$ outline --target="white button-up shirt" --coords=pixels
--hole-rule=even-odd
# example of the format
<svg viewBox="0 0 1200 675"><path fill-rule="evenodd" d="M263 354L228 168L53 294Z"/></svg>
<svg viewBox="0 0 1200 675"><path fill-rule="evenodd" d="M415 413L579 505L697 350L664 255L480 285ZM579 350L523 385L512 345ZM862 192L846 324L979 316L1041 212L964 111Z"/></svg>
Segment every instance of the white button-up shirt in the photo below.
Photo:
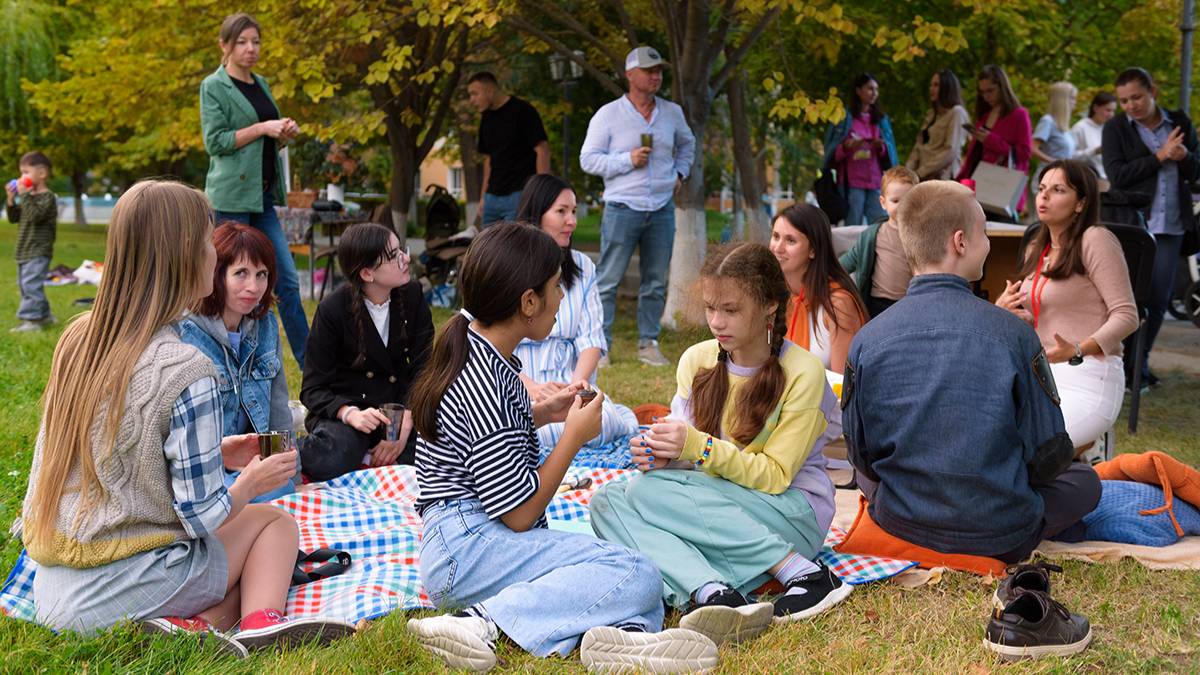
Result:
<svg viewBox="0 0 1200 675"><path fill-rule="evenodd" d="M654 109L648 121L634 106L626 95L599 108L591 120L579 158L584 172L602 177L605 182L604 201L621 203L636 211L657 211L671 200L677 176L687 179L695 154L695 139L678 104L656 97ZM632 150L642 146L641 134L653 134L652 147L647 164L635 169L630 154Z"/></svg>

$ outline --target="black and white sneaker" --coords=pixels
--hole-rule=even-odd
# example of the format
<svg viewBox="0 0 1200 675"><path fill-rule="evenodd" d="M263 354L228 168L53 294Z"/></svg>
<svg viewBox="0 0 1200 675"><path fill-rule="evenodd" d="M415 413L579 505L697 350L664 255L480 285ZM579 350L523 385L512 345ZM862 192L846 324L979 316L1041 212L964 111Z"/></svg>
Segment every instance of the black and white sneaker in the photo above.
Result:
<svg viewBox="0 0 1200 675"><path fill-rule="evenodd" d="M478 617L472 616L441 615L422 619L410 619L407 623L408 630L415 635L421 645L452 668L484 673L496 665L494 644L499 634L494 624Z"/></svg>
<svg viewBox="0 0 1200 675"><path fill-rule="evenodd" d="M854 587L843 582L821 562L817 561L818 570L791 580L786 586L785 592L774 599L774 622L782 623L810 618L819 614L841 602L852 592Z"/></svg>
<svg viewBox="0 0 1200 675"><path fill-rule="evenodd" d="M769 603L763 602L751 604L737 589L725 588L713 594L704 603L699 603L690 611L681 618L679 627L701 633L713 641L718 647L726 643L738 643L750 640L762 634L771 626L773 617L773 606Z"/></svg>

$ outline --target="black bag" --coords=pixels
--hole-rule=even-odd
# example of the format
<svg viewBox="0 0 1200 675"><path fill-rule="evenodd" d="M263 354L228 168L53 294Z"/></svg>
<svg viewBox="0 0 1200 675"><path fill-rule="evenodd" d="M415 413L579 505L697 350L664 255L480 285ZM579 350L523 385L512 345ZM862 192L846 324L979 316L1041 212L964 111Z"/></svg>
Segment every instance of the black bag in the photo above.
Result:
<svg viewBox="0 0 1200 675"><path fill-rule="evenodd" d="M430 185L426 190L432 192L425 209L425 240L444 239L458 232L461 218L461 211L457 200L443 187L439 185Z"/></svg>
<svg viewBox="0 0 1200 675"><path fill-rule="evenodd" d="M330 577L337 576L348 570L352 562L351 555L347 552L326 548L320 548L308 554L302 550L298 551L296 568L293 570L291 586L300 585ZM303 571L301 564L306 562L325 563L309 572Z"/></svg>
<svg viewBox="0 0 1200 675"><path fill-rule="evenodd" d="M847 202L834 179L833 172L829 167L824 167L813 184L813 191L819 206L826 215L833 226L845 218L848 208Z"/></svg>

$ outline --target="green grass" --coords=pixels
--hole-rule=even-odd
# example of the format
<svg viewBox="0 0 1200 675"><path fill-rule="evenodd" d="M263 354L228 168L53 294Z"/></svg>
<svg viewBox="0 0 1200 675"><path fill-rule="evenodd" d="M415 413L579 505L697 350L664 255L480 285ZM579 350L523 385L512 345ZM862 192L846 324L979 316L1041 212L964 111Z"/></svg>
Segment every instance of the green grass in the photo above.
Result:
<svg viewBox="0 0 1200 675"><path fill-rule="evenodd" d="M979 645L994 586L969 575L950 573L938 583L910 591L885 583L858 589L843 605L815 620L775 629L748 645L722 649L721 673L905 671L986 673L1002 667ZM279 654L265 653L241 663L227 660L187 639L144 638L126 626L89 640L70 635L59 636L31 624L0 618L0 672L279 672L442 672L441 665L424 654L404 631L405 614L398 613L369 625L355 638L327 648L302 648ZM1079 656L1004 667L1005 672L1197 672L1200 668L1200 579L1195 572L1156 572L1127 561L1102 565L1065 562L1066 575L1056 580L1055 596L1073 610L1091 617L1096 638L1093 647ZM0 463L0 567L6 572L19 554L21 543L7 534L7 524L20 512L38 420L38 401L48 373L53 346L62 327L42 334L8 335L16 308L15 264L0 264ZM1140 435L1119 439L1122 451L1163 450L1193 464L1200 464L1200 419L1195 410L1200 378L1169 372L1164 384L1143 400ZM636 333L632 310L618 313L612 367L601 371L600 386L622 403L667 402L675 387L672 370L647 368L636 361ZM62 226L54 262L75 266L84 257L97 259L103 255L103 230ZM581 672L577 659L533 659L510 644L501 644L500 653L504 670L526 672ZM55 313L63 320L75 312L72 300L93 295L93 287L72 286L47 289ZM668 357L677 357L686 346L705 335L701 330L665 333L661 344ZM0 258L11 259L14 236L12 227L0 227ZM289 356L288 373L293 396L298 392L299 374ZM440 324L449 313L437 310L434 316Z"/></svg>
<svg viewBox="0 0 1200 675"><path fill-rule="evenodd" d="M582 248L599 250L600 238L600 224L602 213L601 209L592 209L586 216L579 219L573 239L575 245ZM724 228L729 224L730 216L715 210L707 209L706 216L707 237L709 241L719 242L722 238Z"/></svg>

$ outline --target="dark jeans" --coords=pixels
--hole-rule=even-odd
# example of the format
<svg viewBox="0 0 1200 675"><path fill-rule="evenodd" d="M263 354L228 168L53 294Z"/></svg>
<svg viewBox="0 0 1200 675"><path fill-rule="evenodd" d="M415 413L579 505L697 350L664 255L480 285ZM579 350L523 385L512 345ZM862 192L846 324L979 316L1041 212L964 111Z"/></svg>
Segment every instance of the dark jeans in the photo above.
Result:
<svg viewBox="0 0 1200 675"><path fill-rule="evenodd" d="M1015 563L1027 559L1040 542L1046 539L1053 539L1061 541L1081 541L1086 528L1080 520L1097 507L1101 494L1100 478L1089 464L1073 463L1049 484L1033 487L1034 492L1043 498L1044 506L1042 527L1035 535L1011 551L992 556L1006 563ZM858 473L856 477L857 484L869 501L873 500L877 484Z"/></svg>
<svg viewBox="0 0 1200 675"><path fill-rule="evenodd" d="M1148 357L1163 322L1164 316L1174 292L1177 266L1179 262L1183 235L1173 235L1155 234L1156 250L1148 305L1147 332L1141 363L1143 379L1149 375Z"/></svg>
<svg viewBox="0 0 1200 675"><path fill-rule="evenodd" d="M385 431L382 426L369 434L365 434L337 420L320 419L309 435L298 439L297 443L304 473L313 481L325 481L359 469L366 453L382 439ZM416 434L415 429L410 435L405 448L397 458L395 464L415 464Z"/></svg>
<svg viewBox="0 0 1200 675"><path fill-rule="evenodd" d="M304 356L309 330L309 324L300 298L298 274L283 231L274 208L272 191L268 190L263 194L263 211L259 213L236 213L217 211L215 215L217 224L227 220L233 220L250 226L263 232L270 240L275 252L277 276L274 292L278 299L280 320L286 333L291 350L300 368L304 367Z"/></svg>
<svg viewBox="0 0 1200 675"><path fill-rule="evenodd" d="M865 304L867 310L870 318L874 318L897 302L897 301L884 298L880 298L875 296L867 296Z"/></svg>

